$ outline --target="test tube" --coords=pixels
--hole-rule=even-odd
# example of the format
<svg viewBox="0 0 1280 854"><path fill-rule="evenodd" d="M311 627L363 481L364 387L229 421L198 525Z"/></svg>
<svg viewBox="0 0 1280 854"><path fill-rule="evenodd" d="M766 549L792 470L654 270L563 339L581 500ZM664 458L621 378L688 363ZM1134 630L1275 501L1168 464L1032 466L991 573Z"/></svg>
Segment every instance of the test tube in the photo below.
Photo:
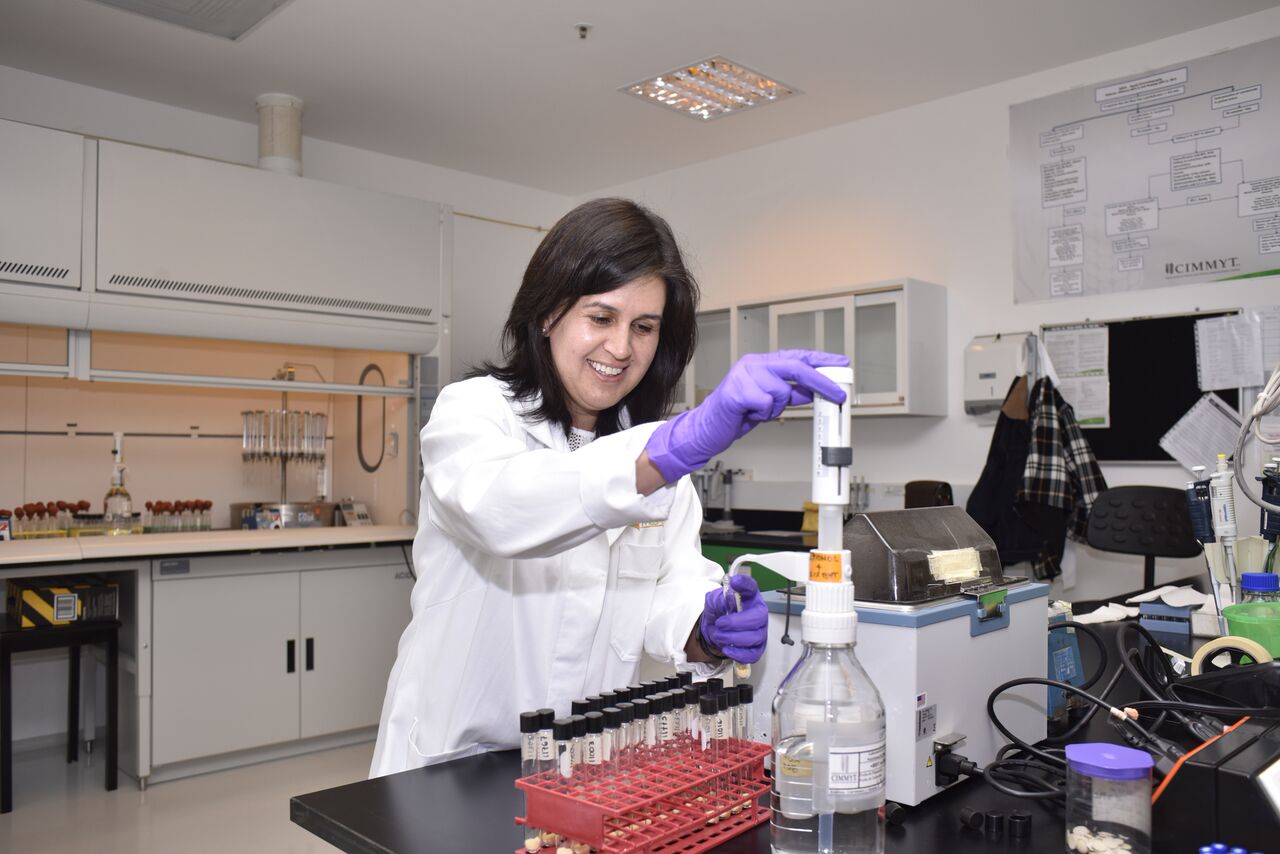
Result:
<svg viewBox="0 0 1280 854"><path fill-rule="evenodd" d="M633 756L634 764L641 765L651 760L656 747L657 739L656 721L653 715L653 705L651 700L647 698L641 698L631 701L634 709L636 728L636 738L633 742Z"/></svg>
<svg viewBox="0 0 1280 854"><path fill-rule="evenodd" d="M571 761L574 766L582 766L584 759L584 744L586 733L586 719L584 715L575 714L570 716L573 728L571 741L572 755Z"/></svg>
<svg viewBox="0 0 1280 854"><path fill-rule="evenodd" d="M628 770L633 761L633 754L635 742L634 730L635 726L635 707L630 701L618 702L617 707L621 715L621 722L618 735L618 748L615 753L615 764L619 771Z"/></svg>
<svg viewBox="0 0 1280 854"><path fill-rule="evenodd" d="M741 738L741 716L739 712L739 686L731 686L724 689L727 702L728 724L728 738L737 739Z"/></svg>
<svg viewBox="0 0 1280 854"><path fill-rule="evenodd" d="M521 752L521 776L527 778L538 773L540 764L538 758L538 742L541 716L538 711L520 713L519 719L521 738L520 746ZM531 825L525 825L520 828L524 850L530 854L540 851L542 844L542 833Z"/></svg>
<svg viewBox="0 0 1280 854"><path fill-rule="evenodd" d="M574 721L570 718L558 718L553 721L553 736L555 744L555 761L558 772L562 778L569 779L573 777L574 766L573 757L573 735Z"/></svg>
<svg viewBox="0 0 1280 854"><path fill-rule="evenodd" d="M718 753L720 743L716 738L717 701L718 695L707 693L699 699L700 735L700 750L702 761L702 768L709 778L719 772ZM716 786L712 783L708 784L708 794L714 795ZM715 813L713 809L708 814L714 821Z"/></svg>
<svg viewBox="0 0 1280 854"><path fill-rule="evenodd" d="M743 683L738 686L738 713L740 717L739 738L746 740L753 740L753 718L752 714L753 686L749 683Z"/></svg>
<svg viewBox="0 0 1280 854"><path fill-rule="evenodd" d="M604 714L600 711L589 711L584 717L586 733L583 744L583 759L588 771L599 773L605 760L604 732L605 726Z"/></svg>
<svg viewBox="0 0 1280 854"><path fill-rule="evenodd" d="M672 718L672 730L674 743L677 749L683 753L687 747L688 729L686 692L684 688L678 688L670 692L673 707Z"/></svg>
<svg viewBox="0 0 1280 854"><path fill-rule="evenodd" d="M621 740L622 734L623 714L621 710L614 706L608 706L603 710L604 722L604 765L605 773L611 776L615 774L619 767L619 759L622 748Z"/></svg>

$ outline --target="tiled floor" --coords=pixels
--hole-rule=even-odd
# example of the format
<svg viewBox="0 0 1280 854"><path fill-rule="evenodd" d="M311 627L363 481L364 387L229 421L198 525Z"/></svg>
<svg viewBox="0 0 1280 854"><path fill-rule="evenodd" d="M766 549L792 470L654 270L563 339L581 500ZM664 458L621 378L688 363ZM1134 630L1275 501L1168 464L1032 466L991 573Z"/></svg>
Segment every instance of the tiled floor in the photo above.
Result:
<svg viewBox="0 0 1280 854"><path fill-rule="evenodd" d="M117 791L105 792L101 755L68 766L59 747L14 755L14 811L0 816L0 852L18 854L202 854L319 854L338 850L289 821L289 798L293 796L366 778L374 745L367 743L154 785L140 793L134 780L121 774Z"/></svg>

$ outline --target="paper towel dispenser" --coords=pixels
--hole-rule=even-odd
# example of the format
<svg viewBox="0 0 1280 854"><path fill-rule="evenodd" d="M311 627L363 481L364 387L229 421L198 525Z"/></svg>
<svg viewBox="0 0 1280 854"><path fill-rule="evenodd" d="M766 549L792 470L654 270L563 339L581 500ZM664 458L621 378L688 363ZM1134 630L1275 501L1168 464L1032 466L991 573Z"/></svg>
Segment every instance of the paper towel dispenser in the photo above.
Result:
<svg viewBox="0 0 1280 854"><path fill-rule="evenodd" d="M967 346L965 352L964 405L965 413L979 415L999 410L1014 378L1028 372L1028 353L1035 353L1035 336L1030 333L1005 333L975 337Z"/></svg>

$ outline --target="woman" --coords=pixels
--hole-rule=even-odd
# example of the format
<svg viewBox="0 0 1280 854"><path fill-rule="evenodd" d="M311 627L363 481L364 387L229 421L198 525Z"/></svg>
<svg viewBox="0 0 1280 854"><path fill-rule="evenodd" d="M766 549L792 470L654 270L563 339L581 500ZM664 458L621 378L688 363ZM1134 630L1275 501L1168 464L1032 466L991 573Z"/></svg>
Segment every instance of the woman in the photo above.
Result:
<svg viewBox="0 0 1280 854"><path fill-rule="evenodd" d="M701 508L686 474L701 467L758 423L778 416L787 405L811 401L814 390L842 401L843 394L813 366L847 364L845 357L799 351L744 357L704 403L672 420L660 423L694 347L697 288L666 222L631 201L601 198L572 210L552 228L531 259L503 330L503 360L443 389L421 434L424 476L414 559L418 579L412 594L413 619L401 639L383 708L371 777L517 745L518 712L548 706L566 715L571 700L632 683L642 652L705 676L729 658L754 662L763 651L768 612L749 576L733 579L744 605L739 613L720 591L721 568L700 556Z"/></svg>

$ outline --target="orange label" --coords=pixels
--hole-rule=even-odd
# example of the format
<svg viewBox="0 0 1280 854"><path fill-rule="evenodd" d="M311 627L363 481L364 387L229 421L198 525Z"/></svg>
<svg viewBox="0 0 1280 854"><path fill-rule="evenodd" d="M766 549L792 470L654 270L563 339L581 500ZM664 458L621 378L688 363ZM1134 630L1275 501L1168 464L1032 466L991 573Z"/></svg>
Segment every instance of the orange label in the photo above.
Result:
<svg viewBox="0 0 1280 854"><path fill-rule="evenodd" d="M809 563L809 582L841 583L844 579L843 574L841 557L840 553L831 553L811 552Z"/></svg>

